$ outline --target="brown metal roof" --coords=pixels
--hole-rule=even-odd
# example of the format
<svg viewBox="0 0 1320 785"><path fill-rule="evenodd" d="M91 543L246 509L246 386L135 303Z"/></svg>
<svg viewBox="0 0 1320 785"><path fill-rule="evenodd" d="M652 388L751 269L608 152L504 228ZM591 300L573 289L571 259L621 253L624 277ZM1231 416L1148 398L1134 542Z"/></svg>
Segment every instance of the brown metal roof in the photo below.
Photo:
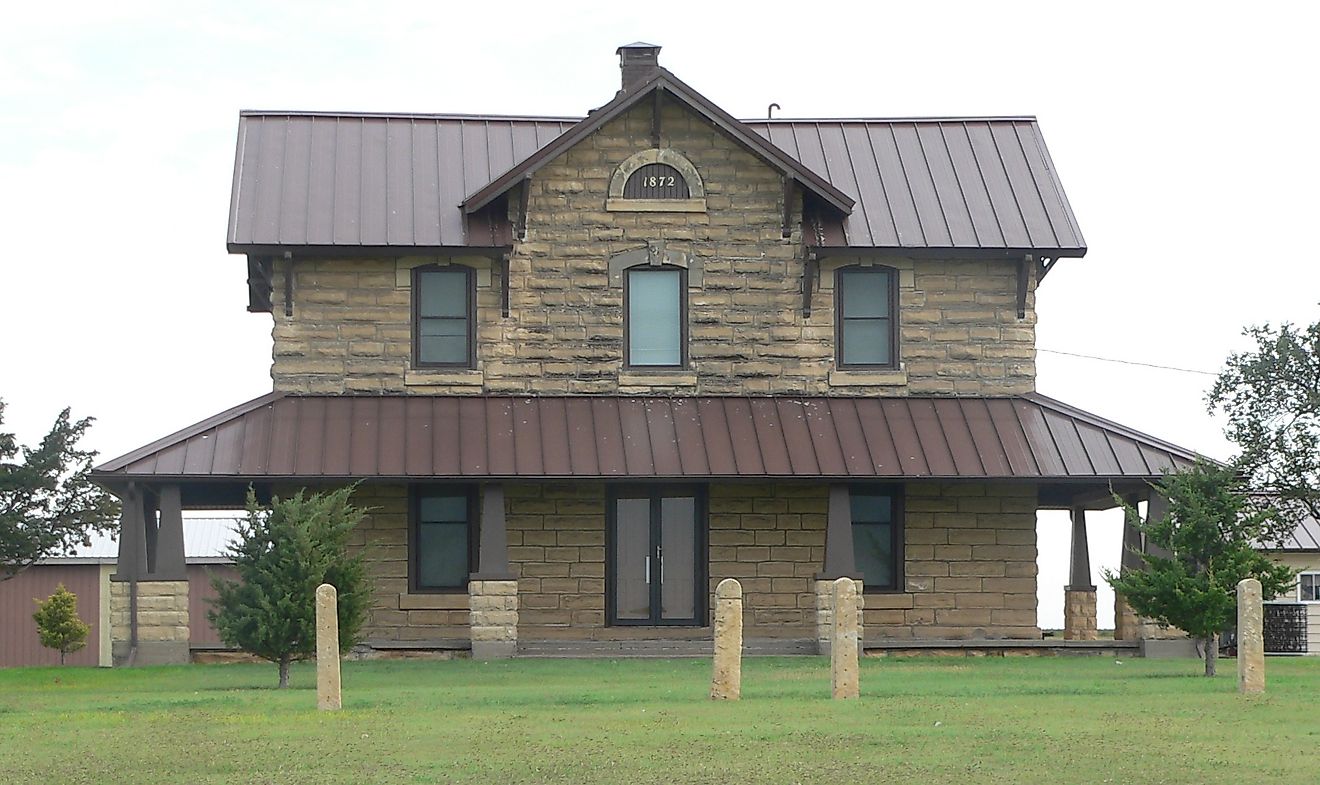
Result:
<svg viewBox="0 0 1320 785"><path fill-rule="evenodd" d="M296 112L242 112L240 120L227 241L230 252L262 251L280 247L445 247L489 244L466 236L460 205L465 196L560 136L577 119L435 115L339 114Z"/></svg>
<svg viewBox="0 0 1320 785"><path fill-rule="evenodd" d="M470 194L469 209L485 204L555 153L593 130L615 100L587 120L522 117L252 112L241 113L228 236L230 252L262 253L281 248L312 247L330 249L502 245L483 236L465 237L462 202ZM772 153L805 182L853 203L850 214L839 216L841 232L827 231L827 244L909 251L1009 254L1032 252L1049 257L1085 255L1086 246L1034 118L809 120L735 121L712 104L725 126L755 141L763 157Z"/></svg>
<svg viewBox="0 0 1320 785"><path fill-rule="evenodd" d="M1163 470L1190 465L1196 454L1038 395L994 398L814 398L682 397L677 398L436 396L302 396L271 394L230 410L96 468L98 480L190 478L270 479L279 478L910 478L1061 480L1145 479L1159 477Z"/></svg>
<svg viewBox="0 0 1320 785"><path fill-rule="evenodd" d="M1086 246L1034 117L1005 118L860 120L747 120L745 124L857 199L858 205L845 220L846 245L911 249L1034 250L1049 257L1085 255Z"/></svg>

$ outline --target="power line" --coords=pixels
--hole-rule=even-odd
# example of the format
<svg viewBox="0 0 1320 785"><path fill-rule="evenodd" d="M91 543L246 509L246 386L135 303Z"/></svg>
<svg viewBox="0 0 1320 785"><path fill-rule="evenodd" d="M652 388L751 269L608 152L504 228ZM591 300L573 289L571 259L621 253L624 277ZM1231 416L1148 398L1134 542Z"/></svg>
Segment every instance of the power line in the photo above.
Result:
<svg viewBox="0 0 1320 785"><path fill-rule="evenodd" d="M1178 372L1210 376L1218 376L1218 373L1143 362L1109 358L1078 353L1040 348L1037 348L1039 352L1120 364L1145 367Z"/></svg>

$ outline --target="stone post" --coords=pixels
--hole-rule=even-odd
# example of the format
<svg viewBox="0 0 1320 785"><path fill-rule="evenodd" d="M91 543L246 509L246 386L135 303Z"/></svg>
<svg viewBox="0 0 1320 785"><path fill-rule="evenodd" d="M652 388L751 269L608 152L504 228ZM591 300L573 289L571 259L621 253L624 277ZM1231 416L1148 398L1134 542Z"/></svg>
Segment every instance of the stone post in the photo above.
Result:
<svg viewBox="0 0 1320 785"><path fill-rule="evenodd" d="M1237 620L1238 649L1237 660L1238 690L1244 694L1259 694L1265 691L1265 678L1262 587L1258 579L1248 578L1239 582L1237 586L1238 611Z"/></svg>
<svg viewBox="0 0 1320 785"><path fill-rule="evenodd" d="M742 587L736 579L726 578L719 583L716 590L716 604L714 624L714 650L711 698L718 700L736 700L740 699L742 646L743 638Z"/></svg>
<svg viewBox="0 0 1320 785"><path fill-rule="evenodd" d="M1064 640L1097 640L1097 609L1096 588L1090 581L1089 550L1084 507L1076 507L1071 511L1072 521L1072 530L1070 580L1065 589L1065 619Z"/></svg>
<svg viewBox="0 0 1320 785"><path fill-rule="evenodd" d="M858 629L858 596L856 584L851 578L838 578L834 583L833 598L833 635L831 645L831 665L832 695L834 699L854 699L859 697L859 667L858 660L860 639Z"/></svg>
<svg viewBox="0 0 1320 785"><path fill-rule="evenodd" d="M337 610L337 590L332 584L321 584L316 591L316 602L317 692L318 710L338 710L342 708L339 640Z"/></svg>
<svg viewBox="0 0 1320 785"><path fill-rule="evenodd" d="M469 580L469 611L472 657L478 660L505 659L515 656L517 645L518 611L518 583L516 579L504 580Z"/></svg>

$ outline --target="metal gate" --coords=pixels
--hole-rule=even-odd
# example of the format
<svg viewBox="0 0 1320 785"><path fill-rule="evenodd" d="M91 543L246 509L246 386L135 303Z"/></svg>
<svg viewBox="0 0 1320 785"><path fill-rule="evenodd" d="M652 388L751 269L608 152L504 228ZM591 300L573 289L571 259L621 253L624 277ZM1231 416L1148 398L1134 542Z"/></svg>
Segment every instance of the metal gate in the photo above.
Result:
<svg viewBox="0 0 1320 785"><path fill-rule="evenodd" d="M1263 627L1264 647L1266 653L1275 654L1305 654L1307 650L1307 606L1299 603L1264 603Z"/></svg>

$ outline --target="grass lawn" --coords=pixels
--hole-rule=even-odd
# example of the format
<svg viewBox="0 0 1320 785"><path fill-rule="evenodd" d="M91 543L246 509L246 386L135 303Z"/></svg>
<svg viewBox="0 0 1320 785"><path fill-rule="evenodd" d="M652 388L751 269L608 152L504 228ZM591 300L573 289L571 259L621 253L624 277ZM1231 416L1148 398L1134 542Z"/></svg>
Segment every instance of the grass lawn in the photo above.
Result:
<svg viewBox="0 0 1320 785"><path fill-rule="evenodd" d="M312 665L295 667L292 690L276 691L274 665L224 665L105 670L85 668L0 669L0 778L6 782L185 783L665 783L1087 783L1307 783L1320 774L1320 658L1269 659L1269 693L1248 699L1236 694L1233 661L1223 660L1219 678L1204 679L1198 662L1081 657L865 659L861 701L830 701L828 661L822 658L746 659L742 702L716 703L707 700L708 660L439 662L345 663L343 712L317 713Z"/></svg>

